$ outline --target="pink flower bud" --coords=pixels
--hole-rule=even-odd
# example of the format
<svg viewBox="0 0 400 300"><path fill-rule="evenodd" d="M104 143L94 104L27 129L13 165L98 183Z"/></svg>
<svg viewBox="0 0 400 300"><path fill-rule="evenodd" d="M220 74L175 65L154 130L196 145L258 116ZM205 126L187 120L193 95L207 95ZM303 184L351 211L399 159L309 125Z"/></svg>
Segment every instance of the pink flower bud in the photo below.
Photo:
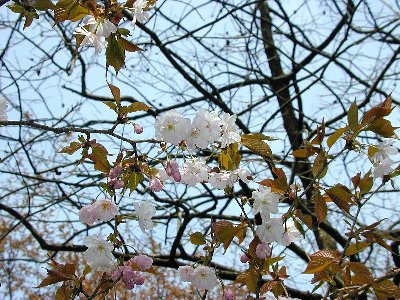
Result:
<svg viewBox="0 0 400 300"><path fill-rule="evenodd" d="M141 134L143 131L143 127L140 125L136 123L134 126L134 130L136 134Z"/></svg>
<svg viewBox="0 0 400 300"><path fill-rule="evenodd" d="M175 161L168 161L165 167L166 174L174 179L174 181L179 182L181 181L181 175L179 170L179 166L177 162Z"/></svg>
<svg viewBox="0 0 400 300"><path fill-rule="evenodd" d="M123 186L124 185L122 180L119 180L115 178L114 179L110 179L108 180L108 184L111 188L118 189L122 188Z"/></svg>
<svg viewBox="0 0 400 300"><path fill-rule="evenodd" d="M258 244L256 248L256 253L257 257L261 259L265 259L266 257L271 255L272 251L268 243L263 242L263 243Z"/></svg>
<svg viewBox="0 0 400 300"><path fill-rule="evenodd" d="M137 271L135 275L133 278L134 283L138 285L142 285L143 284L145 280L143 276L139 273Z"/></svg>
<svg viewBox="0 0 400 300"><path fill-rule="evenodd" d="M121 165L117 165L117 166L113 168L110 170L108 175L110 179L114 179L118 177L118 176L122 174L123 170L122 166Z"/></svg>
<svg viewBox="0 0 400 300"><path fill-rule="evenodd" d="M141 270L146 270L151 268L153 262L152 258L146 255L137 255L139 256L135 256L132 260Z"/></svg>
<svg viewBox="0 0 400 300"><path fill-rule="evenodd" d="M158 192L162 190L163 189L163 185L161 181L156 177L152 177L150 181L150 190L154 192Z"/></svg>
<svg viewBox="0 0 400 300"><path fill-rule="evenodd" d="M234 292L230 289L225 289L223 293L223 300L235 300L235 296Z"/></svg>
<svg viewBox="0 0 400 300"><path fill-rule="evenodd" d="M132 290L134 287L134 285L135 283L133 279L131 280L130 281L125 283L126 287L128 290Z"/></svg>
<svg viewBox="0 0 400 300"><path fill-rule="evenodd" d="M122 267L118 267L115 271L112 272L111 276L111 280L114 282L116 282L120 277L122 275L123 269Z"/></svg>
<svg viewBox="0 0 400 300"><path fill-rule="evenodd" d="M123 266L123 281L124 281L126 285L133 279L135 275L135 271L129 266Z"/></svg>
<svg viewBox="0 0 400 300"><path fill-rule="evenodd" d="M245 254L244 254L240 257L240 261L243 263L247 263L249 260L248 256Z"/></svg>
<svg viewBox="0 0 400 300"><path fill-rule="evenodd" d="M87 205L83 207L82 207L79 212L78 214L79 216L79 220L83 223L90 225L92 225L97 219L94 212L93 213L93 209L92 205Z"/></svg>

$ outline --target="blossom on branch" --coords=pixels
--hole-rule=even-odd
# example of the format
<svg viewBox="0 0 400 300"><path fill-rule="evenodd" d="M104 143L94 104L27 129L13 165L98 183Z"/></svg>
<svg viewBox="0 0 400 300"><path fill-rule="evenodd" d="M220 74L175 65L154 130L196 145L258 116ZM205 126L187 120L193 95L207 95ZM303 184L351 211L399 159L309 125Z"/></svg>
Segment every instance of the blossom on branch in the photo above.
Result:
<svg viewBox="0 0 400 300"><path fill-rule="evenodd" d="M97 235L91 236L86 237L84 243L88 248L84 254L84 256L87 262L93 270L109 271L109 270L113 264L113 255L111 251L113 250L113 245L109 242L102 239Z"/></svg>
<svg viewBox="0 0 400 300"><path fill-rule="evenodd" d="M213 268L201 265L194 269L191 281L194 286L198 289L211 290L214 286L218 284L218 279Z"/></svg>
<svg viewBox="0 0 400 300"><path fill-rule="evenodd" d="M132 204L134 205L136 215L138 219L139 225L142 231L144 232L147 230L152 230L154 226L154 225L151 219L156 213L156 209L154 205L152 203L148 202L136 202Z"/></svg>
<svg viewBox="0 0 400 300"><path fill-rule="evenodd" d="M281 197L279 194L272 192L271 187L260 186L258 191L253 191L252 196L254 200L252 211L254 215L260 213L262 218L264 221L270 218L270 213L274 214L278 213L278 207L279 201Z"/></svg>

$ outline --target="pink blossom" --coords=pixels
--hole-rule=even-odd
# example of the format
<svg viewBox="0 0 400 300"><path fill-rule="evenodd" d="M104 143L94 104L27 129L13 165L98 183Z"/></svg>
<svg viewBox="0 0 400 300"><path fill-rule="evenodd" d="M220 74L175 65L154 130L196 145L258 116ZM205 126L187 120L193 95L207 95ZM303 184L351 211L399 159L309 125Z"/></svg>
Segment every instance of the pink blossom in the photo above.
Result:
<svg viewBox="0 0 400 300"><path fill-rule="evenodd" d="M151 268L153 261L154 260L150 257L146 255L138 255L133 258L132 261L133 262L142 270L146 270Z"/></svg>
<svg viewBox="0 0 400 300"><path fill-rule="evenodd" d="M230 289L225 289L223 293L223 300L235 300L235 296L234 292Z"/></svg>
<svg viewBox="0 0 400 300"><path fill-rule="evenodd" d="M79 216L79 220L83 223L87 224L88 225L92 225L96 220L96 218L93 212L92 205L87 205L83 207L82 207L79 212L78 214Z"/></svg>
<svg viewBox="0 0 400 300"><path fill-rule="evenodd" d="M123 271L123 267L118 267L117 269L112 272L111 276L111 280L114 282L118 281L118 280L121 276Z"/></svg>
<svg viewBox="0 0 400 300"><path fill-rule="evenodd" d="M143 129L144 130L142 126L136 123L134 126L134 131L136 134L140 134L143 133Z"/></svg>
<svg viewBox="0 0 400 300"><path fill-rule="evenodd" d="M98 221L109 221L113 218L119 213L119 209L117 205L113 202L109 200L105 199L101 200L98 200L92 204L92 210L94 215Z"/></svg>
<svg viewBox="0 0 400 300"><path fill-rule="evenodd" d="M247 263L249 260L248 256L245 254L244 254L240 257L240 261L243 263Z"/></svg>
<svg viewBox="0 0 400 300"><path fill-rule="evenodd" d="M119 180L115 178L113 179L109 179L108 181L108 185L112 188L117 189L121 189L123 186L124 185L122 180Z"/></svg>
<svg viewBox="0 0 400 300"><path fill-rule="evenodd" d="M194 271L193 267L189 266L180 266L178 269L178 274L181 279L186 282L190 282L192 279L193 273Z"/></svg>
<svg viewBox="0 0 400 300"><path fill-rule="evenodd" d="M261 259L265 259L266 257L271 255L272 251L268 243L262 242L263 243L258 244L256 248L256 253L257 257Z"/></svg>
<svg viewBox="0 0 400 300"><path fill-rule="evenodd" d="M117 166L113 168L110 170L108 175L110 179L114 179L118 177L118 176L122 174L123 170L122 166L121 165L117 165Z"/></svg>
<svg viewBox="0 0 400 300"><path fill-rule="evenodd" d="M138 285L142 285L143 284L145 280L143 276L138 272L136 272L133 278L134 283Z"/></svg>
<svg viewBox="0 0 400 300"><path fill-rule="evenodd" d="M174 181L179 182L181 181L181 175L179 170L179 166L177 162L175 161L168 161L165 168L166 174L174 179Z"/></svg>
<svg viewBox="0 0 400 300"><path fill-rule="evenodd" d="M162 190L163 189L163 185L161 181L156 177L153 176L150 181L150 190L153 192L158 192Z"/></svg>

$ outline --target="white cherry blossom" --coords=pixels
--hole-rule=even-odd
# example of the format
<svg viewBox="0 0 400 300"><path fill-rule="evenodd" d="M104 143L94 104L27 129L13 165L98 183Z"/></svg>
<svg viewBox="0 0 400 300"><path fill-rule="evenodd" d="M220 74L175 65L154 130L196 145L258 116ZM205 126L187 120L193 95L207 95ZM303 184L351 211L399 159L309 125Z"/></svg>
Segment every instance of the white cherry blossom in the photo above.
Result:
<svg viewBox="0 0 400 300"><path fill-rule="evenodd" d="M113 255L111 251L113 250L113 245L109 242L104 240L97 235L91 236L86 237L84 243L88 248L84 254L85 258L87 262L93 270L109 271L113 263L113 259L114 259Z"/></svg>
<svg viewBox="0 0 400 300"><path fill-rule="evenodd" d="M196 146L201 149L205 149L212 143L218 140L220 136L221 128L221 120L218 116L216 112L208 112L200 109L197 113L191 124L188 134L187 145L189 149L195 149Z"/></svg>
<svg viewBox="0 0 400 300"><path fill-rule="evenodd" d="M156 138L160 139L171 144L178 145L182 140L186 140L190 126L190 119L184 117L179 113L173 110L171 110L156 118L155 127L155 132Z"/></svg>
<svg viewBox="0 0 400 300"><path fill-rule="evenodd" d="M113 218L119 213L119 209L117 205L113 202L109 200L105 199L101 200L98 200L92 204L92 211L97 221L101 221L106 222L104 221L109 221Z"/></svg>
<svg viewBox="0 0 400 300"><path fill-rule="evenodd" d="M285 229L285 232L282 237L280 244L285 245L283 246L288 246L293 242L299 240L303 238L302 234L299 232L295 226L293 221L292 220L288 220L284 225Z"/></svg>
<svg viewBox="0 0 400 300"><path fill-rule="evenodd" d="M178 274L181 279L186 282L191 282L191 281L193 277L194 268L190 266L180 266L178 269Z"/></svg>
<svg viewBox="0 0 400 300"><path fill-rule="evenodd" d="M373 173L373 177L375 178L382 177L390 173L395 169L391 166L395 163L389 158L385 158L384 160L375 162L374 164Z"/></svg>
<svg viewBox="0 0 400 300"><path fill-rule="evenodd" d="M106 18L103 22L99 22L97 26L96 35L100 37L103 36L104 38L108 38L109 37L111 33L115 33L117 32L117 28L112 22L107 19Z"/></svg>
<svg viewBox="0 0 400 300"><path fill-rule="evenodd" d="M134 208L138 219L139 225L142 231L144 232L147 230L152 230L154 226L152 219L152 218L156 213L156 209L154 205L152 203L142 201L144 202L137 202L133 203Z"/></svg>
<svg viewBox="0 0 400 300"><path fill-rule="evenodd" d="M209 183L215 188L220 189L224 189L228 187L232 187L237 180L238 176L233 173L234 172L227 171L223 171L219 173L213 172L209 174Z"/></svg>
<svg viewBox="0 0 400 300"><path fill-rule="evenodd" d="M132 13L132 18L133 16L131 23L132 27L135 27L136 22L138 21L142 23L147 21L149 18L149 14L145 11L144 10L146 7L148 3L148 1L146 0L136 0L133 6L134 7L130 9Z"/></svg>
<svg viewBox="0 0 400 300"><path fill-rule="evenodd" d="M284 232L284 229L281 218L270 218L272 219L264 220L263 223L256 228L256 233L262 242L269 243L276 242L281 243Z"/></svg>
<svg viewBox="0 0 400 300"><path fill-rule="evenodd" d="M376 163L377 162L381 162L388 158L389 158L390 155L397 155L400 151L394 146L395 140L390 140L390 139L382 142L375 147L379 150L372 156L372 161Z"/></svg>
<svg viewBox="0 0 400 300"><path fill-rule="evenodd" d="M83 35L84 35L84 38L81 43L80 46L94 46L97 53L101 53L102 49L106 48L107 44L106 39L102 36L97 36L94 32L90 31L83 27L78 27L77 29L76 27L74 34Z"/></svg>
<svg viewBox="0 0 400 300"><path fill-rule="evenodd" d="M181 175L181 182L191 186L195 186L198 183L203 182L208 180L208 176L209 168L206 164L205 161L199 158L195 158L191 161L189 161L185 162L182 166Z"/></svg>
<svg viewBox="0 0 400 300"><path fill-rule="evenodd" d="M218 279L213 268L201 265L196 268L193 272L191 281L194 286L198 289L200 289L211 290L214 286L218 284Z"/></svg>
<svg viewBox="0 0 400 300"><path fill-rule="evenodd" d="M262 218L264 221L270 218L270 213L274 214L278 213L278 206L280 198L280 195L276 193L273 193L270 187L265 187L260 185L259 190L252 193L252 197L255 199L253 204L252 211L254 215L260 213Z"/></svg>
<svg viewBox="0 0 400 300"><path fill-rule="evenodd" d="M229 145L236 142L240 142L241 141L241 137L239 131L239 130L235 123L237 116L235 115L231 115L227 113L223 113L221 117L222 125L221 146L222 148L226 148Z"/></svg>

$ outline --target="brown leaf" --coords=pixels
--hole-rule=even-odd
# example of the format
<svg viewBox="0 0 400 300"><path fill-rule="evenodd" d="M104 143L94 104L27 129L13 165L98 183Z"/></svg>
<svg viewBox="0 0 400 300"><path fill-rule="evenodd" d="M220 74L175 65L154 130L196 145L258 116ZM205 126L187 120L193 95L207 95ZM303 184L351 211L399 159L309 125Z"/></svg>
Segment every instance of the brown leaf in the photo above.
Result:
<svg viewBox="0 0 400 300"><path fill-rule="evenodd" d="M352 194L349 189L345 186L341 184L336 184L335 186L325 191L328 195L337 206L341 209L346 212L349 212L350 204L352 204Z"/></svg>
<svg viewBox="0 0 400 300"><path fill-rule="evenodd" d="M316 215L318 224L319 224L325 220L327 216L327 214L328 208L325 200L323 196L318 193L314 198L315 203L314 201Z"/></svg>

